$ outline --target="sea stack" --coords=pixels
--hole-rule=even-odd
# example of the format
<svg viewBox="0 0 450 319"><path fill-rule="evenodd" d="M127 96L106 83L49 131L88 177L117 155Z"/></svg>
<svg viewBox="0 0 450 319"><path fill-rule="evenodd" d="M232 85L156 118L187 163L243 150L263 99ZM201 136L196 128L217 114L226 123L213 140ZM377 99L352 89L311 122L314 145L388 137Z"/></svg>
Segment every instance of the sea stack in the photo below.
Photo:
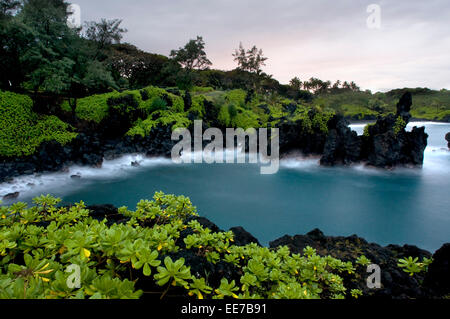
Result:
<svg viewBox="0 0 450 319"><path fill-rule="evenodd" d="M383 118L378 119L376 123L368 127L368 134L363 136L362 159L372 166L385 168L389 168L401 165L406 166L419 166L423 165L424 151L427 145L428 134L425 133L425 127L413 127L412 132L407 132L405 129L411 118L410 110L412 103L412 94L406 91L400 99L397 105L397 111L395 115L391 114Z"/></svg>

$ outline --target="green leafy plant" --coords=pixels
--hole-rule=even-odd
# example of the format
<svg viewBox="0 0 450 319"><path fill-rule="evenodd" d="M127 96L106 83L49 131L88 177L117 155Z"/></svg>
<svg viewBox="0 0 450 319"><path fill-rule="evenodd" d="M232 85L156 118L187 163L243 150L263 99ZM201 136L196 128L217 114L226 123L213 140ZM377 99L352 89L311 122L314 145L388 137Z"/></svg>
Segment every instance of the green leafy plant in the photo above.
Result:
<svg viewBox="0 0 450 319"><path fill-rule="evenodd" d="M164 266L160 266L157 268L158 272L155 276L158 285L162 286L166 284L170 281L171 286L175 286L180 285L185 287L189 284L186 280L192 279L191 278L190 268L184 265L184 258L181 258L173 262L169 256L164 259Z"/></svg>
<svg viewBox="0 0 450 319"><path fill-rule="evenodd" d="M432 263L432 259L424 258L422 262L419 262L418 256L414 258L410 256L410 257L402 259L399 259L397 266L403 269L403 271L407 273L411 276L418 273L422 272L426 272L428 270L428 266Z"/></svg>
<svg viewBox="0 0 450 319"><path fill-rule="evenodd" d="M358 264L364 267L365 267L371 264L371 262L366 256L362 255L356 260L356 264Z"/></svg>
<svg viewBox="0 0 450 319"><path fill-rule="evenodd" d="M343 262L330 256L320 257L312 247L305 248L303 254L292 254L286 246L273 249L252 244L241 246L234 245L233 232L214 232L200 224L194 207L187 197L168 195L158 191L152 200L142 200L133 211L123 206L119 212L127 222L118 224L109 222L108 218L98 220L91 217L83 202L66 207L57 206L61 201L49 195L35 198L32 208L23 202L0 207L0 298L94 298L139 298L143 293L158 294L163 298L172 289L173 293L201 298L343 298L346 292L341 273L352 275L355 270L351 262ZM211 284L207 277L202 277L197 273L193 277L190 267L183 258L171 259L180 253L192 254L210 264L229 263L240 277L238 281L221 278L220 284ZM70 274L65 271L70 265L79 265L80 285L71 289L67 284ZM136 290L134 284L139 283L144 279L153 283L150 287L161 287L155 291ZM423 267L428 264L429 260L423 260ZM360 256L359 263L365 260Z"/></svg>

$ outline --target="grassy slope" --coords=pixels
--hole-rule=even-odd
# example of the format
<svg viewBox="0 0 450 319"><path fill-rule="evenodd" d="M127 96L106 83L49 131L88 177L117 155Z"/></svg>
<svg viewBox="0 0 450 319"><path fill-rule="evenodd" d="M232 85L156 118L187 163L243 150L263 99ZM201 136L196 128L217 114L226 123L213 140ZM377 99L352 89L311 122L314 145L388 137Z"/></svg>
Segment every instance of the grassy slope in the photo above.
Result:
<svg viewBox="0 0 450 319"><path fill-rule="evenodd" d="M346 116L353 119L362 119L371 116L385 115L391 112L395 112L395 108L399 98L405 89L382 93L371 94L367 92L347 92L336 94L332 94L322 95L315 99L313 103L319 105L328 107L338 112L342 112ZM422 119L444 121L450 121L450 91L447 90L437 91L418 89L413 89L413 104L411 112L412 116L416 118Z"/></svg>

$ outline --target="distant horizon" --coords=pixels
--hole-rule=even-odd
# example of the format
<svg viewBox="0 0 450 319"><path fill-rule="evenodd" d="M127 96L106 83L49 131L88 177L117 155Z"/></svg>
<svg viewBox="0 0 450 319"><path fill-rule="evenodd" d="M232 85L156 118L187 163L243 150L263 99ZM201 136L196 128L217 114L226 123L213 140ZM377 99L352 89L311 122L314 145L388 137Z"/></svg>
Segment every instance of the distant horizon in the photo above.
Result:
<svg viewBox="0 0 450 319"><path fill-rule="evenodd" d="M365 0L357 3L347 0L319 4L315 1L280 0L276 3L251 0L244 3L233 0L217 0L206 3L200 0L174 0L169 3L162 3L151 0L144 3L137 1L100 0L96 1L79 0L71 3L80 5L82 22L102 19L123 19L122 26L128 29L122 41L132 44L144 51L168 56L171 49L177 49L198 35L203 37L206 44L206 51L214 69L229 70L236 68L232 54L241 41L246 49L254 45L262 49L268 59L263 71L271 75L281 83L287 84L294 77L299 77L302 81L314 77L333 82L337 80L353 81L364 90L368 89L374 92L385 92L393 89L425 87L436 90L450 89L448 53L450 49L450 36L447 31L450 18L450 2L443 0L419 1ZM366 10L370 4L380 5L380 29L368 28L367 21L371 13Z"/></svg>

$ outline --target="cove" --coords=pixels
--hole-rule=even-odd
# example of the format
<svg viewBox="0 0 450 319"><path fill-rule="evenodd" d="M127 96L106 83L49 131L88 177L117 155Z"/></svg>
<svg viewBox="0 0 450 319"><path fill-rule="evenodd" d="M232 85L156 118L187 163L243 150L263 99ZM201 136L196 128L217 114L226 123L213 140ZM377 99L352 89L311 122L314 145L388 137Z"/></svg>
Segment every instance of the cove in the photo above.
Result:
<svg viewBox="0 0 450 319"><path fill-rule="evenodd" d="M450 130L450 124L434 123L425 123L426 132L430 135L423 169L399 169L389 171L366 168L362 166L325 168L318 165L318 159L290 159L281 161L279 173L272 175L261 175L259 165L241 164L173 164L169 159L150 159L137 155L130 155L114 161L107 161L101 169L81 167L72 167L69 172L17 178L12 184L0 184L0 194L20 191L19 201L30 201L33 196L49 193L62 198L66 204L82 200L88 204L110 203L118 206L126 205L132 210L140 199L151 198L155 191L189 196L201 215L208 218L225 230L234 226L242 226L256 237L264 245L284 235L304 234L318 227L327 235L346 236L354 234L381 245L394 244L412 244L434 252L444 243L450 241L450 198L448 194L450 187L450 155L444 137ZM361 134L364 126L355 124L353 128ZM140 167L131 167L131 161L140 161ZM70 179L71 175L80 173L82 179ZM410 123L409 130L414 125L420 126L424 123Z"/></svg>

